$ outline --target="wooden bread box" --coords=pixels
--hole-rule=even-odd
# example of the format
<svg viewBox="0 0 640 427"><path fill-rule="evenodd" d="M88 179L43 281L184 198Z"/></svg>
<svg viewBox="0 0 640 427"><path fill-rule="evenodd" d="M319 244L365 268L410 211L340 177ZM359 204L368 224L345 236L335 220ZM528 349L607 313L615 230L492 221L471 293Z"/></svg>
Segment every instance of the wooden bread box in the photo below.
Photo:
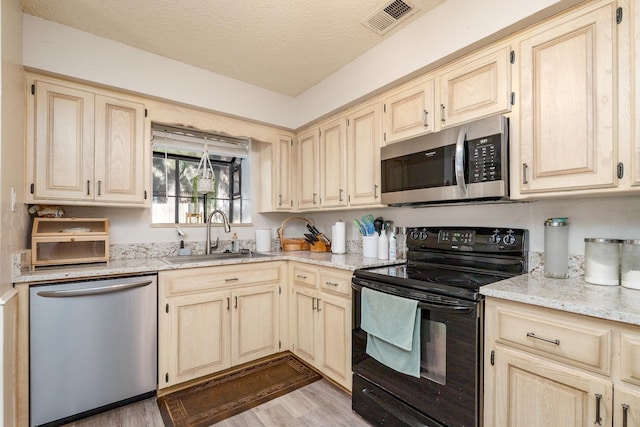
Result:
<svg viewBox="0 0 640 427"><path fill-rule="evenodd" d="M35 218L32 230L32 267L67 264L109 262L109 220L105 218Z"/></svg>

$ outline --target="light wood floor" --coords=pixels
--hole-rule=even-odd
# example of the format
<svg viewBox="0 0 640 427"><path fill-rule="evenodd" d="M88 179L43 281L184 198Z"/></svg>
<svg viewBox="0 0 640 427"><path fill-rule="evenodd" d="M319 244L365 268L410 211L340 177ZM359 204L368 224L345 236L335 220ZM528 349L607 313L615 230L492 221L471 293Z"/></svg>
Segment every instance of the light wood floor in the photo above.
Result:
<svg viewBox="0 0 640 427"><path fill-rule="evenodd" d="M323 379L266 403L216 424L220 427L253 427L294 426L299 427L332 426L367 427L371 425L351 410L351 401L350 396ZM67 425L67 427L164 427L157 405L155 397L104 413Z"/></svg>

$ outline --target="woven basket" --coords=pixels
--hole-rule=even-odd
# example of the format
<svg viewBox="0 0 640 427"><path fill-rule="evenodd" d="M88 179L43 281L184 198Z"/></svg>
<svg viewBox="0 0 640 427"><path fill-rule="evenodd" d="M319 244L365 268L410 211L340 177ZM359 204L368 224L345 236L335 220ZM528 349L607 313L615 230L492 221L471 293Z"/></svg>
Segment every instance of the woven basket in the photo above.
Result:
<svg viewBox="0 0 640 427"><path fill-rule="evenodd" d="M298 237L294 238L284 237L284 228L287 223L294 220L299 220L304 221L310 225L314 225L312 221L306 218L302 217L290 217L285 219L281 225L277 230L279 238L281 242L281 246L283 251L293 251L310 250L310 244L303 238Z"/></svg>

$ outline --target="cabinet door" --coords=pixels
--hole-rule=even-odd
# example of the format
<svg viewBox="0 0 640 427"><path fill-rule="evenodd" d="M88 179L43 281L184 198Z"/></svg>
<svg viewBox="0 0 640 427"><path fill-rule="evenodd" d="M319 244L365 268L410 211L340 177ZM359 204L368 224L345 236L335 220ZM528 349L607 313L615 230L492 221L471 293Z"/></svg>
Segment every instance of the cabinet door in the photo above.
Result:
<svg viewBox="0 0 640 427"><path fill-rule="evenodd" d="M30 178L33 190L27 199L34 201L46 200L89 201L93 199L94 153L94 94L74 88L36 81L35 102L35 140L31 149L34 166L34 173Z"/></svg>
<svg viewBox="0 0 640 427"><path fill-rule="evenodd" d="M164 387L176 384L216 372L230 367L229 347L230 337L230 291L213 291L178 297L168 298L168 317L169 339L167 345L160 345L161 350L170 353L168 372L161 372L160 385Z"/></svg>
<svg viewBox="0 0 640 427"><path fill-rule="evenodd" d="M613 387L609 381L572 369L551 361L497 345L495 349L495 367L494 374L496 393L494 401L495 409L495 425L515 427L581 427L589 425L612 426L612 409ZM598 414L600 421L595 420Z"/></svg>
<svg viewBox="0 0 640 427"><path fill-rule="evenodd" d="M292 175L294 166L293 159L293 142L292 138L288 136L278 135L276 145L276 197L275 206L276 210L281 210L290 211L293 207Z"/></svg>
<svg viewBox="0 0 640 427"><path fill-rule="evenodd" d="M613 413L614 427L640 427L640 391L633 391L629 389L618 387L616 387L614 395L614 411Z"/></svg>
<svg viewBox="0 0 640 427"><path fill-rule="evenodd" d="M380 204L380 158L381 132L381 111L379 103L373 103L348 115L347 153L348 161L348 201L350 206L367 206Z"/></svg>
<svg viewBox="0 0 640 427"><path fill-rule="evenodd" d="M320 161L320 203L321 207L341 207L347 205L347 164L346 117L342 116L325 124L320 127L319 155Z"/></svg>
<svg viewBox="0 0 640 427"><path fill-rule="evenodd" d="M318 331L315 313L316 313L317 296L316 292L301 287L295 286L292 289L292 296L293 348L295 354L311 364L315 363L317 356L318 339L317 335Z"/></svg>
<svg viewBox="0 0 640 427"><path fill-rule="evenodd" d="M130 101L108 97L96 94L95 139L95 169L94 198L97 202L112 203L128 203L145 204L145 175L149 169L150 157L145 155L144 128L144 105Z"/></svg>
<svg viewBox="0 0 640 427"><path fill-rule="evenodd" d="M387 144L434 131L434 78L428 77L406 87L402 87L384 100L384 140Z"/></svg>
<svg viewBox="0 0 640 427"><path fill-rule="evenodd" d="M315 208L319 207L318 169L319 165L318 138L318 131L315 129L300 135L298 142L298 149L299 197L299 209L305 209Z"/></svg>
<svg viewBox="0 0 640 427"><path fill-rule="evenodd" d="M279 284L268 284L234 291L232 292L231 353L232 366L250 361L275 353L279 351L279 330L280 326L279 319L280 315L279 302Z"/></svg>
<svg viewBox="0 0 640 427"><path fill-rule="evenodd" d="M511 80L510 47L504 45L500 48L472 55L448 67L440 73L438 99L439 115L438 119L441 129L480 118L507 112L511 109L510 95L511 91Z"/></svg>
<svg viewBox="0 0 640 427"><path fill-rule="evenodd" d="M320 348L322 352L320 359L320 368L321 372L351 391L351 332L352 328L351 321L351 301L347 298L343 298L321 293L317 305L322 341Z"/></svg>
<svg viewBox="0 0 640 427"><path fill-rule="evenodd" d="M612 3L560 23L550 22L520 42L520 131L518 136L520 148L519 177L513 175L514 181L520 182L520 192L526 193L615 186L616 165L615 126L614 122L615 102L614 82L616 41L615 32L615 4Z"/></svg>

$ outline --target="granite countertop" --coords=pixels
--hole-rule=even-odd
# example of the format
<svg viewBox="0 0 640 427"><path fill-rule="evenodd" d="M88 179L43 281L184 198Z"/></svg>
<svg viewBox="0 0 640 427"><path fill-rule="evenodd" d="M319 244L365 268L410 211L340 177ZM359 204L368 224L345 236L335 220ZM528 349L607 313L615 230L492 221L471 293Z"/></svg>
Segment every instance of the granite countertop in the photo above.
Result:
<svg viewBox="0 0 640 427"><path fill-rule="evenodd" d="M605 286L586 283L582 278L556 279L548 278L539 273L530 273L483 286L480 291L482 295L513 301L585 315L603 319L622 322L640 326L640 290L630 289L620 286Z"/></svg>
<svg viewBox="0 0 640 427"><path fill-rule="evenodd" d="M365 258L360 254L352 254L338 255L326 252L293 251L289 252L283 252L261 253L259 257L252 258L219 259L199 262L169 263L160 258L138 258L119 260L114 260L108 263L84 264L69 266L40 267L34 270L27 268L20 269L14 273L13 283L29 283L94 278L105 276L150 273L155 273L160 271L221 265L238 264L283 260L295 261L352 271L359 268L383 266L401 263L405 261L398 261L380 260L376 258Z"/></svg>

